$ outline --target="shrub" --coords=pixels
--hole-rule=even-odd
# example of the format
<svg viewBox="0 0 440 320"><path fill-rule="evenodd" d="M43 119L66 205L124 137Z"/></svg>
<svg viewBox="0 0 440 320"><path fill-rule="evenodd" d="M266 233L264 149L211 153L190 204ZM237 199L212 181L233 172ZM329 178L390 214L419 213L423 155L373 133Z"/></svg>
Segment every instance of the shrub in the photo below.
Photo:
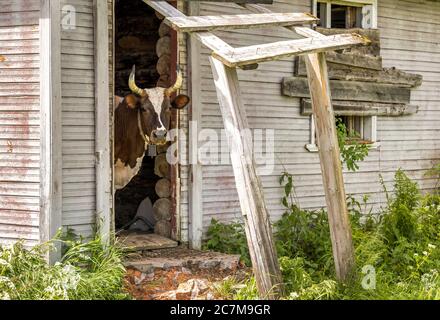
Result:
<svg viewBox="0 0 440 320"><path fill-rule="evenodd" d="M128 299L127 294L123 292L123 281L125 270L121 261L122 252L114 246L102 246L101 238L97 237L86 244L79 241L69 241L67 251L60 262L50 266L43 257L53 248L52 242L36 246L28 250L20 241L11 247L0 247L0 299L29 300L59 300L78 299L82 300L101 299Z"/></svg>

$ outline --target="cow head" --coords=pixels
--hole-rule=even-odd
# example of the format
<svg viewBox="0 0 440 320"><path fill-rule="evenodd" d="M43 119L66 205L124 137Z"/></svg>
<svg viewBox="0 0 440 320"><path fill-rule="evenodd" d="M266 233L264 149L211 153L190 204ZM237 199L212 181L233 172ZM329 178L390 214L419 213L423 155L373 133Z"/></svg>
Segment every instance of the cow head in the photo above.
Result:
<svg viewBox="0 0 440 320"><path fill-rule="evenodd" d="M182 86L183 80L182 74L179 68L177 68L177 78L175 84L168 88L163 88L159 87L148 89L142 89L137 86L135 82L135 67L134 65L129 80L129 88L134 94L126 98L128 107L134 109L139 109L141 117L143 132L146 136L151 144L162 144L166 143L166 137L170 124L171 109L182 109L188 104L190 100L188 96L184 95L179 95L173 99L172 96Z"/></svg>

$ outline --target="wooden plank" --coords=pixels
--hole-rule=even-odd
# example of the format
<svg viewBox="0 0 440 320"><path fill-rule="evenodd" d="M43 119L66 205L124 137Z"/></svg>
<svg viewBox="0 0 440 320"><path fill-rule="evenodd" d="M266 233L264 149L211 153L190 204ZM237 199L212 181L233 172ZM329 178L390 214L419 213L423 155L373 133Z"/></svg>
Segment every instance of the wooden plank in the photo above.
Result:
<svg viewBox="0 0 440 320"><path fill-rule="evenodd" d="M327 62L329 62L337 64L350 66L362 68L366 69L381 70L383 69L382 61L382 57L378 56L370 56L348 53L327 52L326 55Z"/></svg>
<svg viewBox="0 0 440 320"><path fill-rule="evenodd" d="M410 98L411 90L408 88L404 88L393 85L368 82L343 81L339 80L331 80L330 83L331 91L333 99L338 100L363 101L387 103L401 103L406 104L410 102ZM310 92L307 78L301 77L288 77L283 79L282 87L282 91L284 95L292 97L306 98L310 98Z"/></svg>
<svg viewBox="0 0 440 320"><path fill-rule="evenodd" d="M169 17L165 19L165 22L174 29L181 32L209 31L218 30L241 29L259 28L279 26L286 26L310 24L317 22L319 20L310 14L306 13L262 13L260 14L250 14L228 15L204 16L174 17Z"/></svg>
<svg viewBox="0 0 440 320"><path fill-rule="evenodd" d="M331 96L330 85L327 74L327 69L325 55L323 52L316 54L311 54L306 56L306 61L310 91L313 103L313 113L315 120L317 142L319 146L319 154L329 220L331 238L337 279L344 282L348 280L354 266L354 251L348 213L341 161Z"/></svg>
<svg viewBox="0 0 440 320"><path fill-rule="evenodd" d="M418 106L409 105L403 104L396 104L378 103L366 102L346 101L332 100L335 115L346 116L398 116L414 114L418 112ZM313 114L312 105L312 101L309 99L302 99L301 104L301 114L305 116L309 116Z"/></svg>
<svg viewBox="0 0 440 320"><path fill-rule="evenodd" d="M372 82L397 85L401 87L406 87L411 88L420 86L423 80L423 76L416 74L409 73L393 68L387 68L380 70L376 70L360 68L337 64L328 63L328 72L330 80L342 80L353 81ZM297 75L306 77L307 73L304 59L300 58L299 61Z"/></svg>
<svg viewBox="0 0 440 320"><path fill-rule="evenodd" d="M288 30L290 30L302 36L312 38L322 38L326 36L310 28L305 27L291 26L285 26L284 28ZM252 12L261 13L267 13L269 14L274 12L268 8L262 6L257 4L248 3L246 4L240 5Z"/></svg>
<svg viewBox="0 0 440 320"><path fill-rule="evenodd" d="M229 142L231 161L235 177L235 181L242 213L244 217L247 240L257 285L261 298L270 299L279 298L283 292L282 279L272 234L270 219L265 202L261 182L256 172L255 160L253 156L251 138L245 133L250 131L244 106L241 96L238 77L236 69L227 67L220 61L210 56L213 74L226 134Z"/></svg>
<svg viewBox="0 0 440 320"><path fill-rule="evenodd" d="M213 34L208 32L198 32L190 35L195 37L211 50L215 50L227 52L232 52L233 48L225 42ZM163 16L167 18L170 17L178 17L184 18L188 17L168 3L164 1L142 0L147 4Z"/></svg>
<svg viewBox="0 0 440 320"><path fill-rule="evenodd" d="M282 41L266 44L237 48L225 52L214 50L213 56L225 64L230 67L235 67L267 61L271 61L293 56L318 52L348 48L357 45L364 45L368 44L368 40L355 34L345 34L341 35L329 36L325 38L310 38L295 40Z"/></svg>
<svg viewBox="0 0 440 320"><path fill-rule="evenodd" d="M112 172L111 166L112 162L110 157L111 151L110 129L109 86L109 42L108 19L108 9L106 1L98 0L94 0L95 16L95 88L95 124L96 180L96 201L97 223L103 241L107 243L110 241L110 234L112 227L113 214L111 202L112 196L111 190Z"/></svg>
<svg viewBox="0 0 440 320"><path fill-rule="evenodd" d="M178 243L175 241L161 236L156 234L150 234L140 233L132 231L125 231L118 235L119 242L119 246L121 246L124 251L135 251L154 250L177 247Z"/></svg>
<svg viewBox="0 0 440 320"><path fill-rule="evenodd" d="M61 41L60 18L60 4L58 0L41 0L40 42L41 76L40 82L41 120L41 160L40 177L41 199L40 230L40 242L47 242L54 237L62 225L62 133L61 86L61 58L60 45ZM57 250L50 253L47 257L52 263L60 259L61 255L59 244L55 244Z"/></svg>

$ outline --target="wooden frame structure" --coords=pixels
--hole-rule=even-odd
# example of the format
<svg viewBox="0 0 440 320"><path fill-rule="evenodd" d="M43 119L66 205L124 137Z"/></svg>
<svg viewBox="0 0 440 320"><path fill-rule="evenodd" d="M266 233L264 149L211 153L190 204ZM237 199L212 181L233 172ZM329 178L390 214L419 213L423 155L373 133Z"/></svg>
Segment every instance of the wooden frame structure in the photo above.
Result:
<svg viewBox="0 0 440 320"><path fill-rule="evenodd" d="M337 277L342 281L347 280L353 267L354 261L352 239L348 216L340 155L336 132L325 56L323 52L368 44L369 40L356 34L346 34L331 36L326 36L311 29L297 25L316 23L317 18L306 14L279 14L259 5L245 4L241 6L259 14L241 15L188 17L164 1L143 0L150 6L165 17L165 22L177 31L189 32L192 39L196 39L213 51L210 62L225 129L230 145L231 159L242 213L245 219L245 228L255 277L261 298L277 298L282 294L283 288L269 217L264 198L260 180L256 173L256 169L250 138L240 133L249 128L240 90L236 67L247 69L255 69L259 63L299 55L305 56L313 113L316 119L317 139L320 147L319 152L329 217L332 245ZM263 27L267 25L285 27L307 38L239 48L234 48L210 32L210 30Z"/></svg>

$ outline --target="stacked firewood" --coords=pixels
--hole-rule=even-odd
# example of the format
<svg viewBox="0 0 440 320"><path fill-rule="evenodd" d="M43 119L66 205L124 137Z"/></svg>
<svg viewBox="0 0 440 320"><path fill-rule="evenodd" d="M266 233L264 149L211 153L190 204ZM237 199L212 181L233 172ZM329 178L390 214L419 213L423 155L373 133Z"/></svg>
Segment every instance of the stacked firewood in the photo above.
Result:
<svg viewBox="0 0 440 320"><path fill-rule="evenodd" d="M157 67L157 71L160 77L156 85L160 87L165 87L169 86L170 81L170 72L171 50L171 43L170 28L162 20L159 30L159 39L156 45L156 53L158 57Z"/></svg>
<svg viewBox="0 0 440 320"><path fill-rule="evenodd" d="M156 222L155 229L155 233L162 236L167 237L171 237L171 219L172 217L171 210L172 212L170 171L170 166L166 158L166 148L163 148L164 152L157 155L155 159L155 174L162 178L156 183L155 190L159 198L153 205L154 214Z"/></svg>

